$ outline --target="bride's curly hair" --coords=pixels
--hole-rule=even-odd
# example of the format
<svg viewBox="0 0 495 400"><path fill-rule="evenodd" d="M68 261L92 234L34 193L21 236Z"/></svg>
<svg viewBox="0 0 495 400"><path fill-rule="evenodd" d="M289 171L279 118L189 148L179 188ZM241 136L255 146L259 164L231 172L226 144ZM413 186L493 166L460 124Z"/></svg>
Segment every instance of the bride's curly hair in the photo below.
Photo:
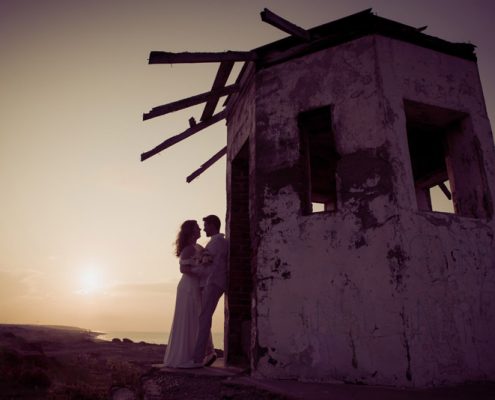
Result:
<svg viewBox="0 0 495 400"><path fill-rule="evenodd" d="M175 244L175 254L178 258L182 251L189 243L190 238L194 228L197 224L197 220L186 220L181 226Z"/></svg>

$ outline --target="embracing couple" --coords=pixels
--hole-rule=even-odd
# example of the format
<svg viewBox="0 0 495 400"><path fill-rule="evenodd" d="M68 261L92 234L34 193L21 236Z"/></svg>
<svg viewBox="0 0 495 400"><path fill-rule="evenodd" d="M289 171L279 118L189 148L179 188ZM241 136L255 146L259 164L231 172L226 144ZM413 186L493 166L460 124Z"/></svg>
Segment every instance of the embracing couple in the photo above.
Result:
<svg viewBox="0 0 495 400"><path fill-rule="evenodd" d="M177 236L175 253L179 258L180 269L182 276L177 288L176 302L174 316L164 360L164 367L181 368L199 368L210 365L216 360L216 355L213 345L211 334L212 317L220 298L226 289L227 279L227 268L228 242L220 231L221 223L219 218L213 214L203 218L205 234L210 240L204 249L196 243L202 234L196 220L188 220L183 223Z"/></svg>

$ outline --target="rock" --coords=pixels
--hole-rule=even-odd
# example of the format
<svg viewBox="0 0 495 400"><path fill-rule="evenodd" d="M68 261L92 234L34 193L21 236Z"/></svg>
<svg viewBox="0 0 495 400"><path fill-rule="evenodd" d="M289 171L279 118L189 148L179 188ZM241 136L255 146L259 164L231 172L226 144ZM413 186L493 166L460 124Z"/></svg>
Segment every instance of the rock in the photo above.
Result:
<svg viewBox="0 0 495 400"><path fill-rule="evenodd" d="M131 339L125 338L123 338L122 341L124 343L131 344L129 343L134 343Z"/></svg>
<svg viewBox="0 0 495 400"><path fill-rule="evenodd" d="M122 341L118 338L113 338L111 342L114 343L122 343Z"/></svg>
<svg viewBox="0 0 495 400"><path fill-rule="evenodd" d="M119 387L117 388L113 388L111 392L111 399L114 400L135 400L137 399L136 395L133 390L123 387Z"/></svg>
<svg viewBox="0 0 495 400"><path fill-rule="evenodd" d="M158 399L162 398L162 390L157 378L149 376L143 376L141 379L142 390L144 394L144 399Z"/></svg>

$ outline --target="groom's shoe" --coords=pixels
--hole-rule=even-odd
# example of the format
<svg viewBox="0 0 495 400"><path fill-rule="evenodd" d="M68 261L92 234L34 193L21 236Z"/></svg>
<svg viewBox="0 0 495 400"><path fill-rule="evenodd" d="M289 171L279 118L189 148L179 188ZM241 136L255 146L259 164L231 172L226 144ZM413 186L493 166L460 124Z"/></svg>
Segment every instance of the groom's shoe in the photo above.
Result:
<svg viewBox="0 0 495 400"><path fill-rule="evenodd" d="M178 368L185 369L191 369L202 368L204 364L196 362L195 363L192 359L191 361L186 362L178 366Z"/></svg>
<svg viewBox="0 0 495 400"><path fill-rule="evenodd" d="M214 352L206 361L204 364L205 367L209 367L210 366L214 363L217 358L217 356Z"/></svg>

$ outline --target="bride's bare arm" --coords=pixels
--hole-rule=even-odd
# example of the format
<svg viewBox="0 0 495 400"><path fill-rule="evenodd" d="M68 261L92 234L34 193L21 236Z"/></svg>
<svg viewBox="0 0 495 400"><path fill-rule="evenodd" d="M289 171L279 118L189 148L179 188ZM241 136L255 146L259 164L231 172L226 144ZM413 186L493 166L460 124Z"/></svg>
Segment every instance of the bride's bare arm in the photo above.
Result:
<svg viewBox="0 0 495 400"><path fill-rule="evenodd" d="M182 273L189 274L193 274L192 269L193 265L194 267L193 257L195 254L195 250L193 246L187 246L187 247L183 249L180 255L179 261L180 267L180 272Z"/></svg>

